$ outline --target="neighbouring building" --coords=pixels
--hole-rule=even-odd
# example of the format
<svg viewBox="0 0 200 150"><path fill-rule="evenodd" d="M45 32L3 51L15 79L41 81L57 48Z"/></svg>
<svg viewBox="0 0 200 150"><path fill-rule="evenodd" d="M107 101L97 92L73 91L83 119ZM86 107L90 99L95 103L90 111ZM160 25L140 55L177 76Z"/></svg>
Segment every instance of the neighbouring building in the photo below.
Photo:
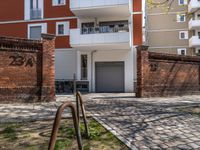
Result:
<svg viewBox="0 0 200 150"><path fill-rule="evenodd" d="M135 47L142 44L142 0L13 0L0 1L0 36L6 36L19 37L33 39L41 39L41 33L48 33L56 35L55 63L56 73L56 91L60 93L65 92L70 92L72 89L74 75L77 80L77 86L79 90L93 92L133 92L136 79L136 51ZM185 41L180 43L184 46L189 44ZM149 31L153 30L157 30L152 27ZM184 32L187 26L183 26ZM150 37L157 36L152 34Z"/></svg>
<svg viewBox="0 0 200 150"><path fill-rule="evenodd" d="M150 46L149 49L151 51L184 55L195 55L200 54L200 11L197 10L200 8L200 0L174 0L169 11L167 11L161 7L153 8L146 8L146 44ZM156 2L163 2L160 0L156 0Z"/></svg>

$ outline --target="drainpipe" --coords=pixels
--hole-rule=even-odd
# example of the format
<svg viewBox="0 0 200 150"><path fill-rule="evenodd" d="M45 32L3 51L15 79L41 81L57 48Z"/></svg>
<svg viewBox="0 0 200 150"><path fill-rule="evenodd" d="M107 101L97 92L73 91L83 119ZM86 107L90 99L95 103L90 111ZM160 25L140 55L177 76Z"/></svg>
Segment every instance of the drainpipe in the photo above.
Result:
<svg viewBox="0 0 200 150"><path fill-rule="evenodd" d="M91 93L93 90L93 79L94 81L93 77L94 73L93 72L93 66L94 68L93 61L93 57L95 52L97 52L97 50L93 50L91 53Z"/></svg>

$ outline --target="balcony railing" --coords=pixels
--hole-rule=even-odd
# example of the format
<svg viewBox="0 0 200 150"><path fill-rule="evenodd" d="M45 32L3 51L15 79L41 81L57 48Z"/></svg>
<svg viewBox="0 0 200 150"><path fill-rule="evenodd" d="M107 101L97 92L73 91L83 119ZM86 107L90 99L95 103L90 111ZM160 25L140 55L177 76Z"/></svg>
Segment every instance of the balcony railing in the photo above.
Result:
<svg viewBox="0 0 200 150"><path fill-rule="evenodd" d="M188 12L192 13L193 12L200 8L200 1L198 0L190 0L188 7Z"/></svg>
<svg viewBox="0 0 200 150"><path fill-rule="evenodd" d="M200 45L200 36L192 36L189 41L189 46L192 47L199 47Z"/></svg>
<svg viewBox="0 0 200 150"><path fill-rule="evenodd" d="M192 30L200 29L200 19L191 19L189 22L189 29Z"/></svg>
<svg viewBox="0 0 200 150"><path fill-rule="evenodd" d="M127 26L119 27L120 26L114 27L116 26L112 27L107 26L93 27L84 27L81 29L81 33L84 34L89 34L104 33L109 33L124 32L129 32L128 24Z"/></svg>
<svg viewBox="0 0 200 150"><path fill-rule="evenodd" d="M31 9L30 14L30 19L41 19L42 17L42 13L41 9Z"/></svg>

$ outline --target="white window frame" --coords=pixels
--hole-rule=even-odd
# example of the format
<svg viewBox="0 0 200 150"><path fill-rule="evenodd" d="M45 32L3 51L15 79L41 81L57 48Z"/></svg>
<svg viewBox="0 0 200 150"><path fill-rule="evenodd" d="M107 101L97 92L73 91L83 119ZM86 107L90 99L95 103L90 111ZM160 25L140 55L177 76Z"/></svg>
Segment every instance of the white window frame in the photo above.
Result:
<svg viewBox="0 0 200 150"><path fill-rule="evenodd" d="M188 3L188 1L186 0L184 0L184 4L181 4L180 1L181 0L178 0L178 4L180 5L187 5Z"/></svg>
<svg viewBox="0 0 200 150"><path fill-rule="evenodd" d="M61 6L66 5L66 0L64 0L64 4L58 4L58 0L52 0L52 6Z"/></svg>
<svg viewBox="0 0 200 150"><path fill-rule="evenodd" d="M183 49L185 51L185 55L187 55L187 49L185 48L178 48L177 50L177 54L180 55L182 55L181 52Z"/></svg>
<svg viewBox="0 0 200 150"><path fill-rule="evenodd" d="M188 31L180 31L179 34L179 39L181 40L188 39ZM181 38L181 34L184 33L185 34L185 38Z"/></svg>
<svg viewBox="0 0 200 150"><path fill-rule="evenodd" d="M70 32L69 29L70 31L70 25L69 21L64 21L66 22L56 22L56 36L68 36ZM58 29L59 24L60 25L64 25L64 34L59 34Z"/></svg>
<svg viewBox="0 0 200 150"><path fill-rule="evenodd" d="M30 29L31 27L40 26L42 27L42 33L47 33L47 23L42 23L38 24L39 23L35 24L28 24L28 27L27 38L30 39Z"/></svg>
<svg viewBox="0 0 200 150"><path fill-rule="evenodd" d="M177 14L177 22L181 22L185 22L186 20L186 15L184 14ZM180 17L181 19L181 16L184 16L184 20L182 21L181 21Z"/></svg>
<svg viewBox="0 0 200 150"><path fill-rule="evenodd" d="M24 0L24 20L30 20L30 0ZM44 0L40 0L38 1L40 6L41 12L41 19L37 19L40 20L44 18Z"/></svg>

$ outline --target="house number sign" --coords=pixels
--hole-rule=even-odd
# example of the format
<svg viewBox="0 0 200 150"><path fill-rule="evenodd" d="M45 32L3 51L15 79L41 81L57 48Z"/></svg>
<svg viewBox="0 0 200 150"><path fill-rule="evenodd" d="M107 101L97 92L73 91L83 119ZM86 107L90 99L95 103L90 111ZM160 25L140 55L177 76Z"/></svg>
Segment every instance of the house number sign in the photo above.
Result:
<svg viewBox="0 0 200 150"><path fill-rule="evenodd" d="M20 66L18 67L22 66L29 67L33 67L33 66L35 63L36 62L34 57L33 56L29 56L17 55L13 55L9 56L9 58L11 61L9 65L10 66Z"/></svg>

